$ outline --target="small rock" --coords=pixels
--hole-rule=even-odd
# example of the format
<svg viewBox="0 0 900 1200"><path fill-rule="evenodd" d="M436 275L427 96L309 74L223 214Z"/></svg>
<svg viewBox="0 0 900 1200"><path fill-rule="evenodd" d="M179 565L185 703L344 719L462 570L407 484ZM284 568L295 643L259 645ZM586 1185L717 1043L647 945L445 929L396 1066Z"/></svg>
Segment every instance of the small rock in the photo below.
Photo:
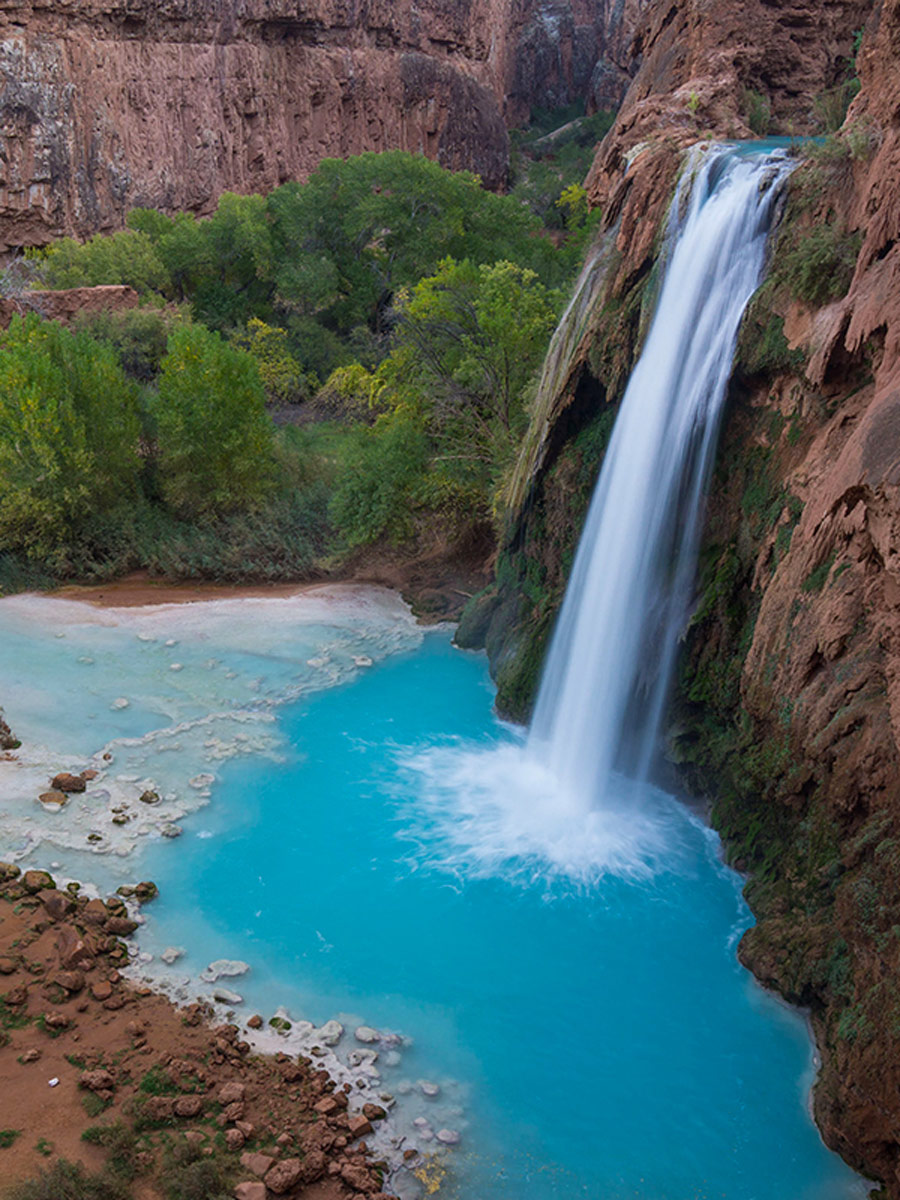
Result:
<svg viewBox="0 0 900 1200"><path fill-rule="evenodd" d="M174 1115L183 1118L193 1118L198 1116L202 1113L203 1105L201 1098L195 1095L178 1096L174 1102L173 1107Z"/></svg>
<svg viewBox="0 0 900 1200"><path fill-rule="evenodd" d="M459 1143L460 1139L460 1134L456 1131L448 1129L441 1129L436 1134L437 1140L446 1145L455 1145Z"/></svg>
<svg viewBox="0 0 900 1200"><path fill-rule="evenodd" d="M146 789L139 797L139 802L149 805L154 805L160 803L160 798L159 793L151 789Z"/></svg>
<svg viewBox="0 0 900 1200"><path fill-rule="evenodd" d="M86 789L86 781L82 776L64 772L55 776L51 782L51 789L68 793L83 793Z"/></svg>
<svg viewBox="0 0 900 1200"><path fill-rule="evenodd" d="M255 1131L253 1124L247 1121L239 1120L235 1122L235 1128L242 1133L245 1139L251 1139Z"/></svg>
<svg viewBox="0 0 900 1200"><path fill-rule="evenodd" d="M360 1026L355 1031L355 1037L357 1041L366 1044L370 1044L380 1041L380 1036L377 1030L367 1026Z"/></svg>
<svg viewBox="0 0 900 1200"><path fill-rule="evenodd" d="M266 1200L267 1192L266 1185L259 1181L245 1181L237 1185L234 1190L234 1194L235 1200Z"/></svg>
<svg viewBox="0 0 900 1200"><path fill-rule="evenodd" d="M118 710L123 710L129 707L130 701L124 697L115 698L110 705L111 710L117 711Z"/></svg>
<svg viewBox="0 0 900 1200"><path fill-rule="evenodd" d="M38 798L41 804L61 807L67 803L68 797L65 793L59 790L52 790L40 794Z"/></svg>
<svg viewBox="0 0 900 1200"><path fill-rule="evenodd" d="M255 1030L260 1029L263 1025L263 1020L262 1016L258 1014L255 1014L249 1018L247 1022L247 1027Z"/></svg>
<svg viewBox="0 0 900 1200"><path fill-rule="evenodd" d="M85 781L90 782L97 778L99 772L91 767L81 772L81 776Z"/></svg>
<svg viewBox="0 0 900 1200"><path fill-rule="evenodd" d="M249 964L241 961L220 959L210 963L199 976L206 982L212 983L223 977L234 977L246 974L250 969Z"/></svg>
<svg viewBox="0 0 900 1200"><path fill-rule="evenodd" d="M226 1147L232 1151L236 1151L242 1149L245 1143L245 1137L243 1133L236 1128L227 1130L225 1134Z"/></svg>
<svg viewBox="0 0 900 1200"><path fill-rule="evenodd" d="M169 667L170 671L177 672L181 671L183 668L183 664L179 662L172 662Z"/></svg>
<svg viewBox="0 0 900 1200"><path fill-rule="evenodd" d="M41 1057L41 1050L36 1048L31 1048L24 1053L21 1057L21 1061L24 1063L32 1063L38 1061Z"/></svg>
<svg viewBox="0 0 900 1200"><path fill-rule="evenodd" d="M344 1028L342 1024L336 1020L330 1020L316 1031L316 1037L322 1044L328 1047L332 1047L337 1045L344 1033Z"/></svg>
<svg viewBox="0 0 900 1200"><path fill-rule="evenodd" d="M143 1105L142 1112L145 1117L152 1121L164 1121L172 1118L174 1110L174 1101L172 1097L160 1096L149 1096Z"/></svg>
<svg viewBox="0 0 900 1200"><path fill-rule="evenodd" d="M176 824L171 822L167 822L160 827L160 833L162 837L173 839L179 837L183 832L182 828Z"/></svg>
<svg viewBox="0 0 900 1200"><path fill-rule="evenodd" d="M373 1103L366 1102L363 1106L363 1115L370 1121L376 1121L385 1119L387 1115L386 1110L380 1106Z"/></svg>
<svg viewBox="0 0 900 1200"><path fill-rule="evenodd" d="M314 1106L316 1112L324 1116L332 1115L341 1110L341 1106L333 1095L328 1095L319 1100Z"/></svg>
<svg viewBox="0 0 900 1200"><path fill-rule="evenodd" d="M436 1098L440 1093L440 1088L437 1084L427 1080L420 1080L418 1085L423 1095L429 1098Z"/></svg>
<svg viewBox="0 0 900 1200"><path fill-rule="evenodd" d="M146 903L154 899L158 896L159 892L158 886L152 881L142 881L137 884L133 890L134 897L141 903Z"/></svg>
<svg viewBox="0 0 900 1200"><path fill-rule="evenodd" d="M184 949L179 947L168 947L160 955L162 961L169 965L173 964L185 954Z"/></svg>
<svg viewBox="0 0 900 1200"><path fill-rule="evenodd" d="M91 993L94 999L101 1002L108 999L112 995L113 989L111 983L105 980L95 982L91 987Z"/></svg>
<svg viewBox="0 0 900 1200"><path fill-rule="evenodd" d="M242 1082L236 1081L230 1081L223 1084L219 1089L217 1096L217 1100L224 1106L228 1105L237 1101L244 1101L246 1094L246 1087Z"/></svg>
<svg viewBox="0 0 900 1200"><path fill-rule="evenodd" d="M118 916L114 916L109 918L105 926L107 932L116 936L128 936L138 928L138 923L130 918Z"/></svg>
<svg viewBox="0 0 900 1200"><path fill-rule="evenodd" d="M85 978L82 970L73 970L67 971L63 970L56 973L52 981L69 993L74 995L83 990L85 983Z"/></svg>
<svg viewBox="0 0 900 1200"><path fill-rule="evenodd" d="M17 969L16 964L12 959L3 956L0 960L0 975L9 975L14 973Z"/></svg>
<svg viewBox="0 0 900 1200"><path fill-rule="evenodd" d="M239 994L227 988L216 988L213 993L213 999L220 1003L235 1005L239 1005L243 1004L243 997Z"/></svg>

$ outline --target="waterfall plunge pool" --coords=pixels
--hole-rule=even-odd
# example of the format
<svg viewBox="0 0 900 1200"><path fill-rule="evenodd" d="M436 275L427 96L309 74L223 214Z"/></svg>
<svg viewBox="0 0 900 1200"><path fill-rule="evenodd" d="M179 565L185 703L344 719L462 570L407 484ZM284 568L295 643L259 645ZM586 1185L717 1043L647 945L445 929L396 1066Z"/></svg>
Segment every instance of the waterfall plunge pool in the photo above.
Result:
<svg viewBox="0 0 900 1200"><path fill-rule="evenodd" d="M377 1089L397 1096L393 1130L428 1155L441 1128L460 1132L459 1146L437 1152L448 1168L438 1194L467 1200L757 1200L844 1200L865 1195L865 1187L821 1142L807 1112L812 1052L803 1019L760 990L734 957L736 941L750 921L737 876L720 864L715 836L673 799L651 792L632 841L626 819L600 830L571 823L549 831L529 817L526 784L516 776L519 735L491 716L492 692L484 657L452 648L449 630L422 631L395 598L373 590L331 588L287 601L240 601L104 611L65 601L21 597L0 601L0 690L11 722L25 742L22 764L0 763L0 852L107 888L152 877L162 889L140 934L140 949L155 956L137 970L192 999L211 990L198 975L212 959L244 959L251 972L225 982L244 997L237 1019L285 1005L293 1020L344 1016L348 1030L335 1052L346 1060L356 1022L399 1033L412 1042L379 1052ZM106 768L85 795L54 814L35 802L52 766L81 766L91 759ZM495 794L508 777L512 803L491 805L471 782ZM158 956L169 945L185 948L185 957L166 969ZM404 1172L391 1187L412 1196L420 1184ZM137 796L152 784L162 799L143 806ZM184 832L171 841L158 831L175 820Z"/></svg>

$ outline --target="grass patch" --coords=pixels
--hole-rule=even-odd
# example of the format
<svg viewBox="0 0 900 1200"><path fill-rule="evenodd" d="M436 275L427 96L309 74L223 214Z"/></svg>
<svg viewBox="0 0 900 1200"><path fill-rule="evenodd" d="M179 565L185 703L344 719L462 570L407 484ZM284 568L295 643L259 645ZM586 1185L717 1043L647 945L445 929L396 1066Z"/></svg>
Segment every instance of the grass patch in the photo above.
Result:
<svg viewBox="0 0 900 1200"><path fill-rule="evenodd" d="M16 1140L21 1134L23 1130L9 1129L0 1130L0 1149L6 1149L11 1147Z"/></svg>

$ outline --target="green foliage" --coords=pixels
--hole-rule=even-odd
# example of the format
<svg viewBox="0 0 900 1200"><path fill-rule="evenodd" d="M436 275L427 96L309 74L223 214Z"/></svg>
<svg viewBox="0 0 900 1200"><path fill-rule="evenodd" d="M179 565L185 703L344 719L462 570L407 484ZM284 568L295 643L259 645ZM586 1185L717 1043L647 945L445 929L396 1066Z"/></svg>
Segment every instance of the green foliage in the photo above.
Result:
<svg viewBox="0 0 900 1200"><path fill-rule="evenodd" d="M164 1096L175 1095L178 1091L178 1087L167 1071L157 1064L148 1070L142 1077L139 1084L139 1091L152 1096Z"/></svg>
<svg viewBox="0 0 900 1200"><path fill-rule="evenodd" d="M860 82L858 78L849 78L831 88L827 89L814 98L813 111L822 128L829 133L837 131L844 123L850 104L860 90Z"/></svg>
<svg viewBox="0 0 900 1200"><path fill-rule="evenodd" d="M119 312L104 312L77 317L74 328L95 340L112 346L124 371L132 378L144 383L155 379L166 351L169 334L173 321L171 315L150 306Z"/></svg>
<svg viewBox="0 0 900 1200"><path fill-rule="evenodd" d="M825 223L810 228L798 229L789 248L780 255L773 274L778 283L782 283L799 299L812 306L820 306L846 293L852 277L862 240L859 233L847 233L838 223Z"/></svg>
<svg viewBox="0 0 900 1200"><path fill-rule="evenodd" d="M6 1149L11 1147L15 1141L21 1134L23 1130L9 1129L2 1129L0 1132L0 1149Z"/></svg>
<svg viewBox="0 0 900 1200"><path fill-rule="evenodd" d="M142 295L154 292L165 292L169 286L169 276L157 249L146 233L132 229L110 235L96 234L83 244L67 237L54 243L41 253L41 278L44 286L55 289L105 285L124 285L132 287Z"/></svg>
<svg viewBox="0 0 900 1200"><path fill-rule="evenodd" d="M347 450L344 468L329 507L329 513L337 528L350 546L360 545L385 536L397 542L411 533L416 500L416 489L428 466L429 444L421 418L402 408L394 412L382 415L371 428L359 428Z"/></svg>
<svg viewBox="0 0 900 1200"><path fill-rule="evenodd" d="M133 1179L137 1173L138 1140L134 1130L120 1122L105 1126L90 1126L82 1132L81 1139L87 1143L102 1147L108 1151L107 1168L125 1181Z"/></svg>
<svg viewBox="0 0 900 1200"><path fill-rule="evenodd" d="M222 341L221 337L199 326L177 328L170 337L167 354L161 365L156 413L161 494L177 513L192 517L217 515L254 504L269 490L271 477L272 429L264 407L264 395L256 364L248 354Z"/></svg>
<svg viewBox="0 0 900 1200"><path fill-rule="evenodd" d="M811 593L821 591L827 580L836 557L836 550L809 573L801 583L801 590L805 593Z"/></svg>
<svg viewBox="0 0 900 1200"><path fill-rule="evenodd" d="M769 98L760 92L747 88L743 91L743 107L747 123L750 128L758 137L763 138L768 134L771 120L771 106Z"/></svg>
<svg viewBox="0 0 900 1200"><path fill-rule="evenodd" d="M745 312L739 331L736 360L748 375L769 375L784 371L800 371L804 365L804 355L802 350L791 350L784 334L784 319L773 310L774 289L768 281L755 294Z"/></svg>
<svg viewBox="0 0 900 1200"><path fill-rule="evenodd" d="M466 172L449 173L426 158L398 151L363 155L346 160L325 159L305 184L286 184L268 197L273 232L276 296L281 304L345 333L363 323L375 328L383 324L393 293L434 271L445 257L468 258L477 264L506 258L551 274L555 257L552 245L538 235L538 224L515 199L486 192L476 177Z"/></svg>
<svg viewBox="0 0 900 1200"><path fill-rule="evenodd" d="M182 1144L170 1148L160 1174L160 1180L166 1200L231 1200L232 1188L230 1171L219 1155L204 1156L202 1146Z"/></svg>
<svg viewBox="0 0 900 1200"><path fill-rule="evenodd" d="M105 1172L98 1174L90 1173L83 1166L61 1159L39 1172L38 1177L13 1185L7 1194L7 1200L129 1200L130 1192L126 1184L111 1173Z"/></svg>
<svg viewBox="0 0 900 1200"><path fill-rule="evenodd" d="M249 354L255 360L268 403L296 403L307 398L317 390L318 384L316 377L306 373L290 349L287 331L283 328L271 326L255 317L250 319L245 329L235 332L231 339L232 343Z"/></svg>
<svg viewBox="0 0 900 1200"><path fill-rule="evenodd" d="M103 511L135 491L139 464L137 455L138 425L135 388L126 379L111 347L98 344L84 334L72 334L56 324L33 317L15 318L0 342L0 550L21 550L36 556L45 555L68 536L92 512Z"/></svg>

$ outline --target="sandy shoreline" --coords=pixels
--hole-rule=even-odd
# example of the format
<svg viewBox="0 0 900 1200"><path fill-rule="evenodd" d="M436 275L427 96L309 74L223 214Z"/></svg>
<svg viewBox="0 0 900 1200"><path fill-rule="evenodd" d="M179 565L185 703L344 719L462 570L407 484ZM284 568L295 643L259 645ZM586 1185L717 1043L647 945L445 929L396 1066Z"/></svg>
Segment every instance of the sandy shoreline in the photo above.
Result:
<svg viewBox="0 0 900 1200"><path fill-rule="evenodd" d="M123 608L153 606L164 604L184 604L226 599L288 598L339 583L354 584L353 580L321 580L304 583L286 583L231 585L200 581L192 583L175 583L153 579L143 573L136 573L104 584L94 585L71 585L41 594L54 598L77 601L103 608Z"/></svg>

